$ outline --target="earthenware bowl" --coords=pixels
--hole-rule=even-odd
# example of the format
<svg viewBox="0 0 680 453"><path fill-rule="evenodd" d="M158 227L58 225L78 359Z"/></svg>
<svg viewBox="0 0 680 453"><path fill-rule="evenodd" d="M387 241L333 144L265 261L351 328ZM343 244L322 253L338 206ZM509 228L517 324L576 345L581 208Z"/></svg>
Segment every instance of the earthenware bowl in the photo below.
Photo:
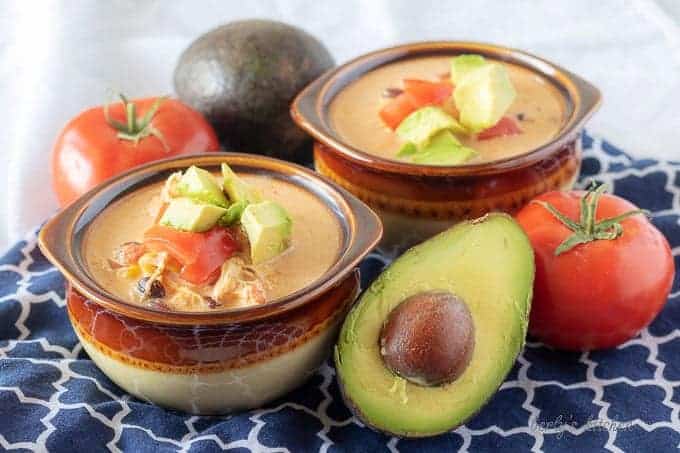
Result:
<svg viewBox="0 0 680 453"><path fill-rule="evenodd" d="M350 194L309 170L293 164L260 156L229 153L213 153L160 161L140 167L115 178L92 190L49 220L40 232L39 245L46 257L58 267L68 281L67 310L74 329L89 356L110 379L131 394L160 405L198 414L226 413L259 406L283 394L301 383L326 359L340 323L359 290L357 263L379 242L382 231L379 219L369 208ZM256 307L195 313L162 311L129 303L110 294L93 279L83 259L82 239L97 215L111 203L137 189L161 181L174 171L193 165L217 171L221 162L227 162L236 172L264 174L290 182L318 197L336 216L342 231L343 242L336 261L324 275L306 287L286 297Z"/></svg>
<svg viewBox="0 0 680 453"><path fill-rule="evenodd" d="M581 163L581 147L579 136L584 124L599 106L601 94L596 87L570 72L545 60L521 51L500 46L469 42L426 42L399 46L370 53L355 59L325 74L306 87L292 103L291 112L296 123L315 138L314 158L317 170L368 203L382 218L385 230L381 248L385 251L398 251L433 235L461 219L474 218L494 209L513 213L534 196L546 191L571 187L578 175ZM366 73L384 65L402 60L425 56L457 55L464 53L474 53L522 66L544 77L558 89L564 100L566 119L559 133L554 139L540 147L514 157L482 163L457 166L438 166L420 165L381 158L351 146L335 131L329 118L329 107L335 96L349 84Z"/></svg>

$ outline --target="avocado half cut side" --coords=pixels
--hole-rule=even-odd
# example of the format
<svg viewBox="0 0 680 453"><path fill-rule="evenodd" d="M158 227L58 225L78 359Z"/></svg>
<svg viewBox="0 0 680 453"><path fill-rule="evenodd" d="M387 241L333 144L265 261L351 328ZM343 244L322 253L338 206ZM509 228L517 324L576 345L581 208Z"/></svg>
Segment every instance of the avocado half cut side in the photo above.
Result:
<svg viewBox="0 0 680 453"><path fill-rule="evenodd" d="M527 330L534 275L533 250L521 227L507 214L492 213L478 219L460 223L407 251L390 265L363 294L344 322L335 350L335 363L342 393L347 404L360 419L372 428L401 437L426 437L452 430L477 413L499 388L523 348Z"/></svg>

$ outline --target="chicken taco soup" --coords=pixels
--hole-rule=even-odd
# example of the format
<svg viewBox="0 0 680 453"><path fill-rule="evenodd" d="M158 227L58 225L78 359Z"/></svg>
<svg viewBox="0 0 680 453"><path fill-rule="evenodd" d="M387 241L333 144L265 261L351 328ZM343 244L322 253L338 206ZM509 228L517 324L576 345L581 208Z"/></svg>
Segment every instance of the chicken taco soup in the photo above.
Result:
<svg viewBox="0 0 680 453"><path fill-rule="evenodd" d="M528 152L549 142L560 132L566 117L564 97L552 83L537 73L521 66L488 58L475 54L455 56L430 56L406 59L385 65L366 73L341 90L330 104L330 119L333 127L347 143L360 150L380 157L427 165L455 165L486 162L507 158Z"/></svg>
<svg viewBox="0 0 680 453"><path fill-rule="evenodd" d="M171 175L165 182L147 186L121 198L108 207L93 221L83 241L83 255L90 272L103 288L122 300L163 310L182 311L206 311L259 305L292 294L318 279L333 265L341 248L342 232L337 219L323 202L303 188L270 176L251 174L238 175L224 163L219 175L194 166Z"/></svg>

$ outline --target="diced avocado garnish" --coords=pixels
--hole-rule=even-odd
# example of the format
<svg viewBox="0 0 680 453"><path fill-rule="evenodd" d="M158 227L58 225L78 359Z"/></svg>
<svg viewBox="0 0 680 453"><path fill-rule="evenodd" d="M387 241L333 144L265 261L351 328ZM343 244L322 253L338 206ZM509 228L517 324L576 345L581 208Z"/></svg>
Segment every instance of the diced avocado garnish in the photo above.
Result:
<svg viewBox="0 0 680 453"><path fill-rule="evenodd" d="M483 56L475 54L464 54L453 58L451 62L450 74L451 80L454 86L461 82L461 80L473 71L487 64L488 64Z"/></svg>
<svg viewBox="0 0 680 453"><path fill-rule="evenodd" d="M469 130L476 133L495 125L501 119L516 97L516 92L510 78L507 69L500 63L488 63L468 73L457 83L454 93L454 98L456 106L460 113L459 120L462 125Z"/></svg>
<svg viewBox="0 0 680 453"><path fill-rule="evenodd" d="M218 220L227 212L227 209L214 205L198 202L186 197L179 197L171 200L161 218L159 223L182 231L199 232L207 231L217 224Z"/></svg>
<svg viewBox="0 0 680 453"><path fill-rule="evenodd" d="M292 221L284 208L273 201L263 201L258 203L250 204L246 207L241 216L241 223L249 239L252 264L258 264L273 258L281 253L287 248L292 230Z"/></svg>
<svg viewBox="0 0 680 453"><path fill-rule="evenodd" d="M234 203L226 209L225 214L220 218L218 223L223 226L229 226L235 223L240 221L241 216L243 212L248 205L247 201L239 201Z"/></svg>
<svg viewBox="0 0 680 453"><path fill-rule="evenodd" d="M473 149L462 145L449 130L444 130L435 135L428 144L419 152L414 154L411 158L414 163L430 165L457 165L462 164L479 154Z"/></svg>
<svg viewBox="0 0 680 453"><path fill-rule="evenodd" d="M478 154L474 149L462 145L450 130L442 130L433 136L427 144L419 148L410 142L404 144L398 154L398 157L406 158L414 163L430 165L458 165L464 163Z"/></svg>
<svg viewBox="0 0 680 453"><path fill-rule="evenodd" d="M262 201L260 193L236 175L230 167L226 163L222 163L221 168L223 179L223 186L224 190L227 194L232 202L236 202L243 201L247 203L256 203Z"/></svg>
<svg viewBox="0 0 680 453"><path fill-rule="evenodd" d="M417 146L414 143L410 142L405 142L397 154L398 157L405 157L410 156L416 153L418 150Z"/></svg>
<svg viewBox="0 0 680 453"><path fill-rule="evenodd" d="M427 143L431 137L441 130L451 130L457 133L465 133L465 129L453 117L440 107L428 106L419 109L407 116L400 124L395 131L402 140L414 143L417 147L421 147Z"/></svg>
<svg viewBox="0 0 680 453"><path fill-rule="evenodd" d="M413 155L411 159L415 164L436 165L460 165L477 156L478 152L469 147L461 145L459 141L448 131L441 131L439 134L435 135L427 146L421 151Z"/></svg>
<svg viewBox="0 0 680 453"><path fill-rule="evenodd" d="M211 204L222 207L226 207L228 202L221 188L211 173L195 166L191 166L186 170L177 183L176 189L179 195L193 199L202 202Z"/></svg>

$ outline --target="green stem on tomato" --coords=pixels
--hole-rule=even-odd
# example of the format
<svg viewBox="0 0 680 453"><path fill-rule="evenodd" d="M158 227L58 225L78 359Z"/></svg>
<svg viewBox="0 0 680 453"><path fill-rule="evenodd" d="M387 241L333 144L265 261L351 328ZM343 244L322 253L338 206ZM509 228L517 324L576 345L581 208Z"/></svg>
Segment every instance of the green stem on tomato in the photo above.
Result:
<svg viewBox="0 0 680 453"><path fill-rule="evenodd" d="M596 221L596 213L600 197L606 190L606 184L597 185L593 183L580 201L580 220L576 222L560 212L552 204L542 201L532 201L547 209L555 218L574 233L565 239L555 250L554 254L557 256L579 245L598 240L614 240L623 234L623 228L620 222L634 215L648 215L649 211L638 209L613 217Z"/></svg>
<svg viewBox="0 0 680 453"><path fill-rule="evenodd" d="M109 109L109 105L105 104L103 109L106 122L118 132L117 135L119 139L131 141L138 145L140 140L149 136L153 136L159 139L166 151L169 149L162 134L153 126L152 121L165 97L158 97L142 118L137 118L136 104L128 100L123 94L119 94L126 116L126 122L123 123L110 117Z"/></svg>

